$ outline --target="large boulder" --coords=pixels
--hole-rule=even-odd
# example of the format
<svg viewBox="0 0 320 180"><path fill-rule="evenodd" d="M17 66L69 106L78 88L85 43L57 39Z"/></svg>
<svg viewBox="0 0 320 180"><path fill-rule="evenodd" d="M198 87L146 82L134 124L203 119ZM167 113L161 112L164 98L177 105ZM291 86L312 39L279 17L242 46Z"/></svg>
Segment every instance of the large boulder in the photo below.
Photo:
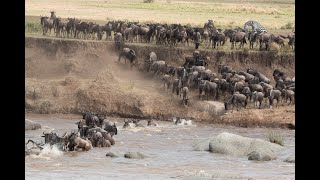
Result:
<svg viewBox="0 0 320 180"><path fill-rule="evenodd" d="M268 152L270 153L263 151L259 152L255 151L252 151L252 152L248 154L248 160L264 161L269 161L277 158L276 157L274 154L275 153L270 152L272 153Z"/></svg>
<svg viewBox="0 0 320 180"><path fill-rule="evenodd" d="M126 158L133 159L142 159L146 157L146 156L139 152L128 152L124 154L125 159Z"/></svg>
<svg viewBox="0 0 320 180"><path fill-rule="evenodd" d="M41 128L41 124L38 123L27 119L25 119L25 130L33 130L40 129Z"/></svg>
<svg viewBox="0 0 320 180"><path fill-rule="evenodd" d="M196 144L193 145L193 150L196 151L209 151L209 144L212 139L213 138L209 138L207 139L206 139L196 143Z"/></svg>
<svg viewBox="0 0 320 180"><path fill-rule="evenodd" d="M115 158L119 156L117 155L112 152L108 152L106 155L108 157Z"/></svg>
<svg viewBox="0 0 320 180"><path fill-rule="evenodd" d="M224 104L223 102L213 101L195 101L192 106L196 109L200 111L204 111L209 113L211 115L216 116L223 115L225 113L225 109Z"/></svg>
<svg viewBox="0 0 320 180"><path fill-rule="evenodd" d="M215 153L219 153L232 155L237 156L246 156L255 151L256 152L250 155L254 156L258 153L263 159L264 155L268 154L273 160L275 157L274 153L278 152L283 149L283 147L277 144L272 143L264 140L245 137L225 132L223 132L212 138L212 139L209 144L209 151Z"/></svg>
<svg viewBox="0 0 320 180"><path fill-rule="evenodd" d="M295 156L291 156L287 157L284 161L285 162L291 163L295 163Z"/></svg>

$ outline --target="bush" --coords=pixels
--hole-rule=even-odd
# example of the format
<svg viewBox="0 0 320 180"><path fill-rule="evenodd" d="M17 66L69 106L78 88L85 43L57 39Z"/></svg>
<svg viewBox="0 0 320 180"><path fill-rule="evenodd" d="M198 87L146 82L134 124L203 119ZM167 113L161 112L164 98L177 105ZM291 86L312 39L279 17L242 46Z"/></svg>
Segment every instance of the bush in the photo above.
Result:
<svg viewBox="0 0 320 180"><path fill-rule="evenodd" d="M32 23L28 22L26 23L25 24L25 32L32 33L37 33L42 31L41 24L39 23Z"/></svg>
<svg viewBox="0 0 320 180"><path fill-rule="evenodd" d="M144 3L154 3L156 1L154 0L143 0Z"/></svg>
<svg viewBox="0 0 320 180"><path fill-rule="evenodd" d="M271 131L267 133L267 137L270 142L278 144L282 146L284 146L284 140L282 136L280 136L282 135L278 133L273 131Z"/></svg>
<svg viewBox="0 0 320 180"><path fill-rule="evenodd" d="M281 27L281 29L293 29L293 23L289 22L288 23Z"/></svg>
<svg viewBox="0 0 320 180"><path fill-rule="evenodd" d="M39 109L39 113L42 114L50 114L50 109L52 106L52 104L48 101L44 101L40 104Z"/></svg>

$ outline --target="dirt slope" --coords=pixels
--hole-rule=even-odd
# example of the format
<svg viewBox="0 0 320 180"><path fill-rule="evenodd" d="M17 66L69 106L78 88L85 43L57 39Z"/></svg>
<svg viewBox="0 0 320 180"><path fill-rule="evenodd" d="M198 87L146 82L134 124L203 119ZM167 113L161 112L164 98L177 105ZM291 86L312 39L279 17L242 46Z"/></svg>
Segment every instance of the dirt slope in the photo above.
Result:
<svg viewBox="0 0 320 180"><path fill-rule="evenodd" d="M223 123L245 126L257 125L281 127L287 127L287 124L294 124L294 106L284 106L278 109L267 109L259 110L255 109L243 110L218 117L209 112L193 106L199 106L199 101L194 91L191 97L189 106L182 106L180 98L165 91L159 77L155 77L136 68L130 70L129 66L122 61L119 63L112 43L89 41L69 40L26 37L25 55L26 97L26 111L40 113L78 113L82 111L88 111L105 112L109 115L118 115L123 117L144 118L155 118L168 121L172 116L188 117L197 121ZM213 59L209 68L216 72L218 61L226 61L235 68L254 67L262 71L271 79L272 71L269 65L284 70L290 76L294 76L294 56L276 54L271 64L265 62L259 63L257 59L263 55L248 54L243 60L241 53L221 55L207 51L208 55ZM152 47L137 45L128 45L137 51L141 68L143 59L152 50L159 54L159 59L165 59L169 64L178 65L183 64L183 57L192 53L193 49L169 49L165 47Z"/></svg>

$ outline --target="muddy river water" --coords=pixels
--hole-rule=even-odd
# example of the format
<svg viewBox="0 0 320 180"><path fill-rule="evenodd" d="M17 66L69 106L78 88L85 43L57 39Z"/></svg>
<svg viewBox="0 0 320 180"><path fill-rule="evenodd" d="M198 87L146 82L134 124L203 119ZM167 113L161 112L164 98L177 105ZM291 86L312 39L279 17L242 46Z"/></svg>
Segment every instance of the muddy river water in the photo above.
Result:
<svg viewBox="0 0 320 180"><path fill-rule="evenodd" d="M266 134L271 129L259 128L242 128L229 126L215 125L207 125L195 123L185 126L180 126L176 125L172 122L164 121L157 122L159 126L155 127L143 127L127 129L122 129L123 120L119 119L110 119L118 125L118 135L114 136L116 144L109 148L94 148L86 152L63 152L53 149L52 150L45 148L39 156L33 155L25 157L25 175L26 179L115 179L133 179L137 180L144 179L246 179L250 178L257 179L295 179L295 164L291 163L283 162L283 158L278 156L276 160L263 162L249 161L247 157L236 157L227 155L212 153L205 151L194 151L192 146L196 143L223 132L227 132L253 138L258 138L266 140ZM38 122L42 125L42 129L30 131L25 131L25 140L32 139L40 142L45 140L41 136L43 131L50 131L54 128L59 136L66 132L78 128L75 124L82 116L62 116L58 117L54 115L26 115L26 118ZM286 149L282 156L295 153L295 130L273 129L282 135L285 140L284 145ZM130 151L143 153L147 157L143 159L130 159L124 158L124 154ZM112 152L120 156L116 158L106 157L106 152ZM147 123L141 120L142 125Z"/></svg>

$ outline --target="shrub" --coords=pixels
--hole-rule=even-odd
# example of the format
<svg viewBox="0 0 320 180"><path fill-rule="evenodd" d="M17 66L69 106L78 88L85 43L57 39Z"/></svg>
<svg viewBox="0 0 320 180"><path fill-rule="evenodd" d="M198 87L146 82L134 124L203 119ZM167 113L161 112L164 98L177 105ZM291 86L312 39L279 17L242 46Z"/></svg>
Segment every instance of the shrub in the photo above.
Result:
<svg viewBox="0 0 320 180"><path fill-rule="evenodd" d="M40 104L39 109L39 113L42 114L50 114L50 109L52 105L51 104L49 101L44 101Z"/></svg>
<svg viewBox="0 0 320 180"><path fill-rule="evenodd" d="M289 22L288 23L281 27L280 29L293 29L293 23Z"/></svg>
<svg viewBox="0 0 320 180"><path fill-rule="evenodd" d="M39 23L32 23L28 22L26 23L25 24L25 32L32 33L37 33L42 31L41 24Z"/></svg>
<svg viewBox="0 0 320 180"><path fill-rule="evenodd" d="M156 1L154 0L143 0L144 3L154 3Z"/></svg>

